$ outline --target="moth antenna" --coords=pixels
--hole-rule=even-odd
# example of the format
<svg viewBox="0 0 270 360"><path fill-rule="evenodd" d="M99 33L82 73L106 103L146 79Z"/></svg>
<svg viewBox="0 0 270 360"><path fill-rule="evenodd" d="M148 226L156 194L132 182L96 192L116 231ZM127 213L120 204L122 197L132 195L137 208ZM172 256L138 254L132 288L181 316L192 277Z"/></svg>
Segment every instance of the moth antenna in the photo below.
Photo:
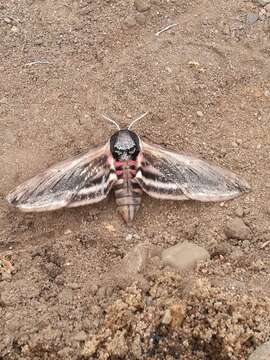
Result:
<svg viewBox="0 0 270 360"><path fill-rule="evenodd" d="M115 122L117 121L115 121L112 119L111 119L105 115L103 114L101 114L103 118L112 123L116 126L118 130L121 130L120 126Z"/></svg>
<svg viewBox="0 0 270 360"><path fill-rule="evenodd" d="M132 123L128 126L128 130L138 121L144 117L149 113L147 112L146 112L140 116L131 122Z"/></svg>

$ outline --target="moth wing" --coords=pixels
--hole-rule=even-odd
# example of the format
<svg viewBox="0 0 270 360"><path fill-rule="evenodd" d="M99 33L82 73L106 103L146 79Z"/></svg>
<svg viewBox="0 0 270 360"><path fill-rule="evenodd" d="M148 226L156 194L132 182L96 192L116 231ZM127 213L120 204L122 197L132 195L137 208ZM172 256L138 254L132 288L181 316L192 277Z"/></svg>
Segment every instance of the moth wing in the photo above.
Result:
<svg viewBox="0 0 270 360"><path fill-rule="evenodd" d="M141 155L142 159L141 170L139 169L136 176L137 181L145 192L153 197L162 199L181 200L192 199L206 202L209 201L220 201L234 198L245 192L250 190L249 185L235 174L227 170L186 154L173 152L155 145L151 145L145 142L141 141Z"/></svg>
<svg viewBox="0 0 270 360"><path fill-rule="evenodd" d="M7 195L7 201L11 204L23 211L47 211L54 210L65 207L74 207L98 202L102 200L106 197L113 185L116 179L116 175L111 169L111 165L113 160L110 151L109 142L104 145L91 149L87 153L76 156L70 159L59 163L42 172L36 176L20 185L13 191Z"/></svg>

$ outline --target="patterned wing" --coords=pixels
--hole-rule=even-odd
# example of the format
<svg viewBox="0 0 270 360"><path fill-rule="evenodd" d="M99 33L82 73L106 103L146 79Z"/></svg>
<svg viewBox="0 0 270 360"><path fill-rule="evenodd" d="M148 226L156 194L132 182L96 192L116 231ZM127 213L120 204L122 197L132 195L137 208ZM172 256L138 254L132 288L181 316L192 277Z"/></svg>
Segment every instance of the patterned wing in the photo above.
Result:
<svg viewBox="0 0 270 360"><path fill-rule="evenodd" d="M107 195L115 182L117 178L113 166L113 159L110 152L109 142L104 145L93 149L84 154L62 162L53 166L17 187L14 191L9 194L6 199L11 204L23 211L47 211L54 210L65 207L74 207L98 202L104 199Z"/></svg>
<svg viewBox="0 0 270 360"><path fill-rule="evenodd" d="M192 156L185 154L176 153L162 148L156 145L151 145L141 141L141 164L138 169L136 179L144 191L151 196L155 198L177 200L181 200L190 199L202 201L220 201L234 198L245 192L250 190L250 186L236 175L229 171Z"/></svg>

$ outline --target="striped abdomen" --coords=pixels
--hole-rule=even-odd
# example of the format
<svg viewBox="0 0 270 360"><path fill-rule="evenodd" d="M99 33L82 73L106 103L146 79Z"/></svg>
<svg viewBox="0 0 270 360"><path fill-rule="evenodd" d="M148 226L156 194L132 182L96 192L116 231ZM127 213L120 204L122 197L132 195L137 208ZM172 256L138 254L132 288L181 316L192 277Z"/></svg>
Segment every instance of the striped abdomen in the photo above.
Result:
<svg viewBox="0 0 270 360"><path fill-rule="evenodd" d="M114 188L117 207L118 211L126 222L127 223L131 223L136 213L140 206L141 201L141 197L142 191L138 183L134 180L134 176L136 173L136 161L129 161L123 162L115 162L116 172L118 180Z"/></svg>

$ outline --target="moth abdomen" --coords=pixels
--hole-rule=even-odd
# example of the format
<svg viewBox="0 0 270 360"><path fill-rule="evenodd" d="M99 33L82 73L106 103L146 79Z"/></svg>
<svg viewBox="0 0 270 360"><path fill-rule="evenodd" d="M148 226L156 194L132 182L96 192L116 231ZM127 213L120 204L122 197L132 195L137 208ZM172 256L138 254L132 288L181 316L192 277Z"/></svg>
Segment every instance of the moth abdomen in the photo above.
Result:
<svg viewBox="0 0 270 360"><path fill-rule="evenodd" d="M133 183L130 181L124 182L120 180L120 183L115 186L115 193L116 203L118 211L125 221L128 223L132 222L133 219L140 206L141 200L142 191L138 183Z"/></svg>

